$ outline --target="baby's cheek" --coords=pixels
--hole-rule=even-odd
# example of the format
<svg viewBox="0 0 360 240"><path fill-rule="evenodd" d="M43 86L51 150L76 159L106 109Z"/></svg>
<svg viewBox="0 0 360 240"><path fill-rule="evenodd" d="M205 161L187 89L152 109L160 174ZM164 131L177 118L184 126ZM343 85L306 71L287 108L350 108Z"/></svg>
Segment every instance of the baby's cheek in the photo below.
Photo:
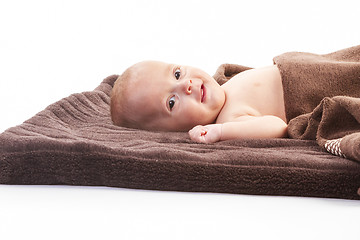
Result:
<svg viewBox="0 0 360 240"><path fill-rule="evenodd" d="M187 118L195 120L197 119L201 119L201 117L203 114L203 113L202 109L195 105L189 105L186 110L184 114Z"/></svg>

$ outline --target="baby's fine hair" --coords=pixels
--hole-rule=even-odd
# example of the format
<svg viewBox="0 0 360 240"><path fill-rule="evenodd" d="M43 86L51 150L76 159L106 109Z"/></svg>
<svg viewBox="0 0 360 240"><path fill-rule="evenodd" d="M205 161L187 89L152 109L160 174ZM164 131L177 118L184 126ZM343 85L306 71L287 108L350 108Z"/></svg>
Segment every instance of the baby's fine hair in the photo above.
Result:
<svg viewBox="0 0 360 240"><path fill-rule="evenodd" d="M111 92L110 106L111 118L114 124L120 126L134 128L139 128L138 124L131 117L131 109L128 108L129 103L128 98L129 94L128 89L129 84L131 84L131 79L135 77L136 74L134 70L133 66L131 66L122 73L117 79L114 84L113 88Z"/></svg>

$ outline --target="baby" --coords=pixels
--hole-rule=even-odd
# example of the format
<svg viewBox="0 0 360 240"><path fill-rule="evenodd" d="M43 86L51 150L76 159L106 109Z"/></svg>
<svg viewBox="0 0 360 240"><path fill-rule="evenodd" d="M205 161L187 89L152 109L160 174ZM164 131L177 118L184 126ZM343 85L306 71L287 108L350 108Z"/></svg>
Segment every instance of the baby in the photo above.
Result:
<svg viewBox="0 0 360 240"><path fill-rule="evenodd" d="M111 116L114 124L126 127L150 130L167 131L189 131L190 138L196 142L209 143L231 139L258 138L279 138L287 136L287 128L282 83L280 73L276 65L262 68L247 70L236 75L221 86L209 75L200 69L188 66L182 66L155 61L145 61L136 64L127 69L115 82L111 95Z"/></svg>

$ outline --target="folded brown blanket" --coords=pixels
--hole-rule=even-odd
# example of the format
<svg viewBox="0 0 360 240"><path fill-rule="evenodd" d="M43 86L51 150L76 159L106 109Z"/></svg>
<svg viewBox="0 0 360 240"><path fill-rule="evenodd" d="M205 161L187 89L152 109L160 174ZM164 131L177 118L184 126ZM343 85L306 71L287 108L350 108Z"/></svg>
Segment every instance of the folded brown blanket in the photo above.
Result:
<svg viewBox="0 0 360 240"><path fill-rule="evenodd" d="M282 77L284 92L286 115L289 122L288 130L290 138L307 139L316 140L321 147L333 154L343 157L360 161L360 49L360 45L328 54L320 55L309 53L305 53L295 52L283 54L274 58L274 62L278 67Z"/></svg>
<svg viewBox="0 0 360 240"><path fill-rule="evenodd" d="M155 132L124 128L113 125L110 118L109 95L117 75L113 75L107 78L93 91L74 94L48 106L48 107L20 125L11 128L0 134L0 184L55 184L120 187L162 190L185 191L192 191L273 195L307 196L355 199L360 199L360 163L334 156L320 150L314 141L290 139L254 139L225 141L212 144L201 144L190 141L187 133L173 133ZM223 65L216 74L218 81L225 81L232 75L249 68L237 65Z"/></svg>

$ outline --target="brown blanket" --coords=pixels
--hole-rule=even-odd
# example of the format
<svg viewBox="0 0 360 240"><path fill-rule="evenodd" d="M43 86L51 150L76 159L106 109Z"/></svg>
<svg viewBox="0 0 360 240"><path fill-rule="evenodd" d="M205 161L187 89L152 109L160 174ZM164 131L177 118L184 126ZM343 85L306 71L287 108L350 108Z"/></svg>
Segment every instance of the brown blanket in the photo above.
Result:
<svg viewBox="0 0 360 240"><path fill-rule="evenodd" d="M320 150L314 141L290 139L254 139L225 141L207 145L192 142L186 133L174 133L152 132L119 127L112 124L109 111L109 95L117 75L106 78L94 91L73 94L51 105L22 124L11 128L0 134L0 184L56 184L121 187L162 190L215 192L272 195L284 195L360 199L360 163L334 156ZM230 76L249 68L237 65L223 65L217 73L218 79L225 81Z"/></svg>
<svg viewBox="0 0 360 240"><path fill-rule="evenodd" d="M287 119L289 123L288 131L291 138L316 140L319 145L325 150L339 156L360 161L360 45L332 53L321 55L306 53L295 52L283 54L274 58L274 62L278 67L282 77L284 92L285 106Z"/></svg>

